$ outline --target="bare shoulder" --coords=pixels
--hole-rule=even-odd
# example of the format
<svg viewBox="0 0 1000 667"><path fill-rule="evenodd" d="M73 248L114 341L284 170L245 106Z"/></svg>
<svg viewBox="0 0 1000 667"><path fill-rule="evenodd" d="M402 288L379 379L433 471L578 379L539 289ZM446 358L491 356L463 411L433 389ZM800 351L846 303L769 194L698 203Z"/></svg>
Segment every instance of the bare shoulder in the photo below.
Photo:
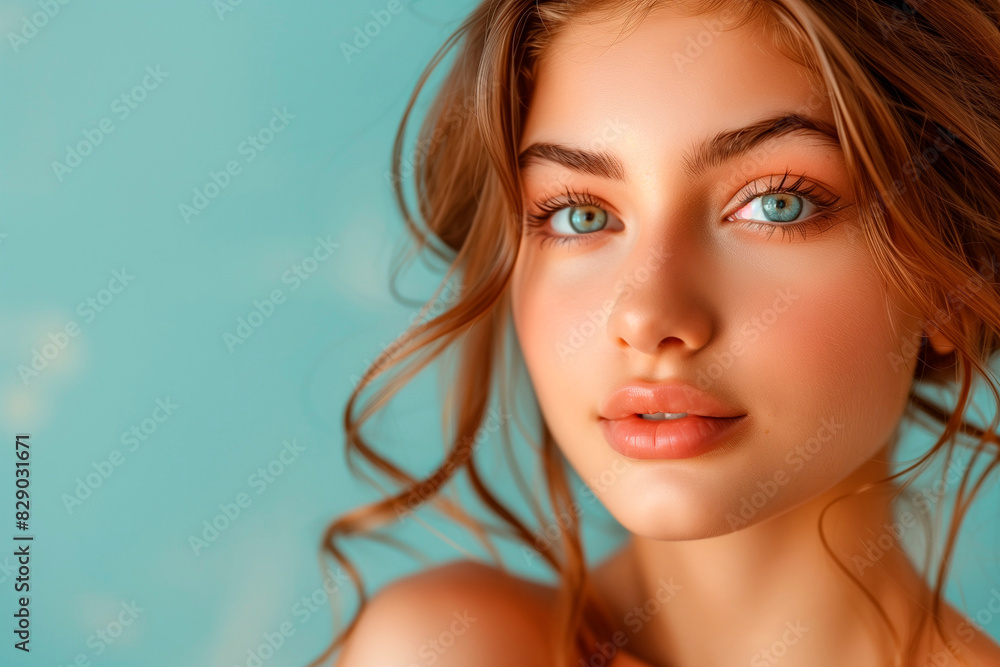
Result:
<svg viewBox="0 0 1000 667"><path fill-rule="evenodd" d="M345 645L337 663L338 667L361 667L391 665L411 667L433 664L443 667L454 665L546 665L545 649L554 632L552 609L555 598L554 589L504 572L489 565L472 561L454 561L399 579L386 586L370 599Z"/></svg>

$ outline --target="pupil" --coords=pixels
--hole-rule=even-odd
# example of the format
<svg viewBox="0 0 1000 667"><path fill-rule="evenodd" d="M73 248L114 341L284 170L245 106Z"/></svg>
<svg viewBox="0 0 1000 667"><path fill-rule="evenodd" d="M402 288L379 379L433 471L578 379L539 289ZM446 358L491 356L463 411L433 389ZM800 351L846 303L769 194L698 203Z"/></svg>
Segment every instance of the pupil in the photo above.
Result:
<svg viewBox="0 0 1000 667"><path fill-rule="evenodd" d="M581 207L575 207L571 210L570 219L571 226L578 232L588 232L598 230L604 226L606 219L606 215L600 208L592 206L583 206Z"/></svg>

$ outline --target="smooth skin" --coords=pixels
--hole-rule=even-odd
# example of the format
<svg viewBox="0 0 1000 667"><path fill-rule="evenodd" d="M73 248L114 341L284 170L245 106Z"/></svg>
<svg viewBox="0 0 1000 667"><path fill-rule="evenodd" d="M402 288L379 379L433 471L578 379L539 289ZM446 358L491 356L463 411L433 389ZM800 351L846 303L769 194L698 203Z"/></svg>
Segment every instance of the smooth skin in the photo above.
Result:
<svg viewBox="0 0 1000 667"><path fill-rule="evenodd" d="M835 140L818 132L796 131L765 139L745 154L692 168L697 146L719 134L791 112L835 128L832 107L819 78L777 50L768 32L753 24L731 29L732 17L657 10L624 37L618 25L583 20L555 38L542 62L520 149L542 143L612 155L621 171L608 178L541 157L526 164L522 185L529 213L540 214L538 204L554 198L564 209L540 226L527 225L509 293L517 336L543 416L566 457L614 517L631 533L627 542L594 570L595 583L625 638L613 666L726 667L745 664L814 667L889 665L890 648L872 604L837 570L818 540L818 513L834 496L887 475L887 449L896 435L917 360L912 342L926 330L939 353L952 349L903 296L890 291L880 277L858 228L843 153ZM338 665L432 665L444 665L543 665L542 648L555 637L553 589L481 565L461 561L402 579L375 595ZM598 406L609 391L632 380L662 381L679 378L747 413L746 425L710 453L684 460L629 460L609 447L598 424ZM899 547L873 558L862 542L880 537L894 520L887 491L836 505L825 524L832 549L854 570L899 628L913 623L925 584ZM834 210L819 226L796 229L762 228L762 198L747 196L747 185L764 188L799 179ZM960 657L973 667L1000 664L1000 647L946 605L943 623ZM580 211L605 223L584 229L570 226L566 190L595 198ZM919 664L960 664L926 633ZM438 652L456 612L467 609L479 619ZM713 39L695 59L679 58L692 38L708 30ZM824 205L803 198L797 222L820 214ZM667 602L652 603L665 580L679 589ZM656 610L637 618L635 607Z"/></svg>

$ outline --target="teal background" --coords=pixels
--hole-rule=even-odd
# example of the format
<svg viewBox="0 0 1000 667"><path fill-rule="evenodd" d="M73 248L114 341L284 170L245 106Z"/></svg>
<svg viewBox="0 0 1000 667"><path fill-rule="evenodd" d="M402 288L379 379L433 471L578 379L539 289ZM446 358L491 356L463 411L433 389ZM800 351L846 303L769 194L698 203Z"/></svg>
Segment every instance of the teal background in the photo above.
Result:
<svg viewBox="0 0 1000 667"><path fill-rule="evenodd" d="M384 1L292 2L245 0L222 14L212 2L76 2L65 5L29 39L15 46L8 34L22 32L24 17L42 11L38 2L10 1L0 4L0 420L0 494L12 508L14 433L31 433L32 651L29 658L12 649L8 627L14 607L10 561L0 558L0 602L4 619L0 664L69 665L80 655L100 665L247 665L248 653L287 622L295 630L265 665L305 665L333 636L333 617L325 601L307 615L301 600L323 589L316 548L327 520L380 494L345 470L339 420L354 377L406 326L441 275L417 263L399 284L414 303L398 303L389 292L390 268L404 237L386 178L392 141L408 96L427 60L473 6L470 0L410 0L349 63L340 45L390 4ZM426 470L442 450L437 379L425 372L375 423L370 434L407 465ZM995 486L971 517L949 594L974 612L983 606L997 580L998 496ZM437 561L483 554L461 531L428 515L395 531ZM389 549L357 547L371 589L419 566ZM588 543L596 558L621 538L601 507L587 505ZM227 345L225 337L277 288L283 299L243 343ZM186 220L180 209L233 160L240 169L203 209ZM217 537L195 552L190 539L244 493L249 502ZM95 636L132 601L143 611L101 654ZM251 161L242 143L268 125L276 108L293 117ZM78 141L100 129L114 128L69 172L52 169ZM295 290L289 272L315 252L320 238L336 247ZM21 373L73 321L80 328L36 375ZM165 74L132 109L115 100L142 84L150 67ZM545 576L540 564L507 547L510 566L528 576ZM510 479L496 476L517 509L527 508ZM274 464L287 440L301 448L295 458ZM256 471L269 465L281 472L264 483ZM157 401L177 407L160 422ZM113 278L116 271L133 276L123 290ZM144 441L127 435L145 425ZM86 299L104 299L99 313ZM987 630L1000 638L1000 619Z"/></svg>

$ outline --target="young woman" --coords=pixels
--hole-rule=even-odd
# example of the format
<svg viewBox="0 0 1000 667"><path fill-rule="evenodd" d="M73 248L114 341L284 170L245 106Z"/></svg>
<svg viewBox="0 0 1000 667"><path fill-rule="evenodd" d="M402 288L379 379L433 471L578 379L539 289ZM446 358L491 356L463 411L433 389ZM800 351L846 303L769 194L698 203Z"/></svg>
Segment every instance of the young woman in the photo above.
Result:
<svg viewBox="0 0 1000 667"><path fill-rule="evenodd" d="M362 608L315 665L339 650L339 665L652 665L676 667L785 666L1000 665L1000 591L966 618L941 596L965 511L1000 466L996 381L988 364L1000 344L1000 297L996 275L1000 241L1000 3L993 0L920 2L485 0L430 64L459 42L459 53L427 116L414 155L403 160L403 121L393 158L397 198L419 247L449 261L459 295L443 313L410 328L371 368L346 407L347 446L400 485L399 493L334 521L322 543L360 587ZM367 600L358 571L342 551L342 537L390 524L428 501L480 531L519 539L559 575L552 588L472 560L450 563L397 581ZM448 349L457 352L450 392L451 446L435 473L418 480L367 444L359 428L410 377ZM493 399L514 416L508 371L523 360L539 407L538 449L552 507L535 528L498 501L477 464L478 450L498 446L482 434ZM566 461L630 536L623 546L600 564L587 564L579 536L580 503L569 495ZM481 526L438 493L459 470L507 530ZM919 420L936 438L917 459L894 463L903 420ZM966 417L976 387L995 400L984 425ZM359 415L356 399L383 372L392 378ZM415 178L420 220L413 218L403 193L407 176ZM930 487L911 483L927 469L942 472ZM932 400L919 387L945 389Z"/></svg>

